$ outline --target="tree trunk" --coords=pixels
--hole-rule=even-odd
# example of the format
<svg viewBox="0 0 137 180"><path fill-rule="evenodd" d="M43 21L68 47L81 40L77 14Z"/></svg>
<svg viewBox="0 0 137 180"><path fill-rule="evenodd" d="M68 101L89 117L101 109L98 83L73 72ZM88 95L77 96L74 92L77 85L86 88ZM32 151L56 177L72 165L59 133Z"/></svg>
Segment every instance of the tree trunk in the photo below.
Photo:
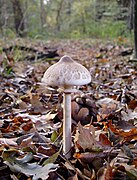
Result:
<svg viewBox="0 0 137 180"><path fill-rule="evenodd" d="M136 58L137 60L137 0L133 0L133 23L134 37L134 58Z"/></svg>
<svg viewBox="0 0 137 180"><path fill-rule="evenodd" d="M4 31L3 30L7 28L8 22L7 23L8 18L7 9L7 2L3 1L5 0L0 0L0 30L2 35L5 36Z"/></svg>
<svg viewBox="0 0 137 180"><path fill-rule="evenodd" d="M29 10L28 0L25 0L24 3L24 7L23 5L24 9L23 7L24 17L23 16L24 19L23 20L25 32L23 34L27 36L29 24L28 21L29 17L28 8Z"/></svg>
<svg viewBox="0 0 137 180"><path fill-rule="evenodd" d="M72 12L72 0L69 0L68 3L67 15L68 14L70 16Z"/></svg>
<svg viewBox="0 0 137 180"><path fill-rule="evenodd" d="M22 38L24 31L25 27L24 26L24 19L22 10L20 1L18 0L12 0L13 11L14 15L14 22L15 28L17 35L21 36Z"/></svg>
<svg viewBox="0 0 137 180"><path fill-rule="evenodd" d="M82 33L86 33L86 27L85 18L85 14L83 13L81 13L81 17L82 25Z"/></svg>
<svg viewBox="0 0 137 180"><path fill-rule="evenodd" d="M44 1L42 0L40 0L40 9L41 7L40 12L41 26L41 33L43 30L43 28L46 23L46 14L44 6Z"/></svg>
<svg viewBox="0 0 137 180"><path fill-rule="evenodd" d="M128 27L130 31L130 33L133 28L133 0L130 0L129 12L128 23Z"/></svg>
<svg viewBox="0 0 137 180"><path fill-rule="evenodd" d="M95 3L95 11L96 9L95 16L95 21L97 21L101 20L102 16L103 16L103 12L105 12L105 9L103 5L105 3L101 0L96 0Z"/></svg>
<svg viewBox="0 0 137 180"><path fill-rule="evenodd" d="M58 7L57 12L56 19L57 27L57 31L60 31L60 22L61 12L64 0L61 0Z"/></svg>
<svg viewBox="0 0 137 180"><path fill-rule="evenodd" d="M73 0L69 0L67 3L66 14L68 22L67 25L68 28L67 28L69 32L71 32L71 28L72 24L71 20L72 16L71 17L72 13L72 10Z"/></svg>

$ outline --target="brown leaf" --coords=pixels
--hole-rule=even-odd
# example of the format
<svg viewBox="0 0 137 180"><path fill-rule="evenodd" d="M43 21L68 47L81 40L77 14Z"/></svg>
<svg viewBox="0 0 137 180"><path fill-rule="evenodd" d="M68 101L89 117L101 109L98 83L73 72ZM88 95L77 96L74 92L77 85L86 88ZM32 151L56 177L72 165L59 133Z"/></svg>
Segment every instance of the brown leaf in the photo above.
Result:
<svg viewBox="0 0 137 180"><path fill-rule="evenodd" d="M113 178L113 168L108 164L106 168L104 170L102 176L101 176L97 179L102 180L112 180Z"/></svg>
<svg viewBox="0 0 137 180"><path fill-rule="evenodd" d="M128 108L134 110L137 106L137 100L131 100L128 104Z"/></svg>
<svg viewBox="0 0 137 180"><path fill-rule="evenodd" d="M23 123L24 121L22 117L18 116L19 117L14 117L13 120L14 123Z"/></svg>
<svg viewBox="0 0 137 180"><path fill-rule="evenodd" d="M8 133L12 131L11 128L11 126L9 125L6 127L4 127L0 128L0 129L2 133Z"/></svg>
<svg viewBox="0 0 137 180"><path fill-rule="evenodd" d="M77 121L77 116L79 109L79 105L74 101L72 101L71 105L72 111L71 115L72 113L72 118Z"/></svg>
<svg viewBox="0 0 137 180"><path fill-rule="evenodd" d="M99 157L102 158L104 158L108 155L106 153L102 152L88 152L86 153L76 153L74 154L74 158L79 159L83 162L88 163L90 163L95 159Z"/></svg>
<svg viewBox="0 0 137 180"><path fill-rule="evenodd" d="M77 128L78 132L77 131L78 135L78 139L75 139L76 143L81 146L85 151L85 149L89 149L91 150L95 144L96 143L95 138L95 130L93 126L91 125L87 127L86 126L82 126L79 122L78 124L78 130Z"/></svg>
<svg viewBox="0 0 137 180"><path fill-rule="evenodd" d="M33 128L33 123L30 119L27 121L23 124L22 123L22 128L24 131L28 131Z"/></svg>
<svg viewBox="0 0 137 180"><path fill-rule="evenodd" d="M80 123L83 124L87 124L88 122L89 109L87 108L81 108L79 112L78 111L77 120L78 121L82 122Z"/></svg>
<svg viewBox="0 0 137 180"><path fill-rule="evenodd" d="M137 167L137 158L135 158L132 163L133 166L134 164L136 169Z"/></svg>
<svg viewBox="0 0 137 180"><path fill-rule="evenodd" d="M107 136L105 134L101 133L99 136L99 143L103 146L107 146L107 148L111 147L111 143Z"/></svg>
<svg viewBox="0 0 137 180"><path fill-rule="evenodd" d="M49 148L51 147L47 148L43 146L39 146L38 151L38 153L41 153L48 156L51 156L56 153L56 150L53 148Z"/></svg>
<svg viewBox="0 0 137 180"><path fill-rule="evenodd" d="M119 131L117 127L113 124L112 125L112 120L107 120L109 121L102 123L104 124L104 128L105 130L109 129L114 133L118 134Z"/></svg>
<svg viewBox="0 0 137 180"><path fill-rule="evenodd" d="M30 137L25 137L27 138L23 139L20 145L20 147L27 148L25 147L29 147L33 149L34 147L34 145L32 140L32 136L28 136Z"/></svg>
<svg viewBox="0 0 137 180"><path fill-rule="evenodd" d="M40 113L45 110L45 109L41 102L40 103L40 98L38 94L30 94L30 102L35 113L38 112L36 113Z"/></svg>
<svg viewBox="0 0 137 180"><path fill-rule="evenodd" d="M76 173L75 175L68 178L68 180L78 180L78 177Z"/></svg>
<svg viewBox="0 0 137 180"><path fill-rule="evenodd" d="M137 140L137 129L136 128L132 128L131 130L127 132L121 131L119 133L120 136L124 137L125 141L129 141L133 139L136 140Z"/></svg>

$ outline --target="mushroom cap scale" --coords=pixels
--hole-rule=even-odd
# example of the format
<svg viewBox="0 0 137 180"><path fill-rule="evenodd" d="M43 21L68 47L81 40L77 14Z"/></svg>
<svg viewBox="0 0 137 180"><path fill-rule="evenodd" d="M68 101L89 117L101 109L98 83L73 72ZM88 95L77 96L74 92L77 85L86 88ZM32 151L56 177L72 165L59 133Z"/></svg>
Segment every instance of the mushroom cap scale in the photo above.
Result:
<svg viewBox="0 0 137 180"><path fill-rule="evenodd" d="M46 84L46 85L53 86L63 87L72 86L78 86L87 84L91 82L91 76L89 72L85 67L80 64L76 62L71 58L68 56L64 56L59 60L60 61L54 64L55 65L50 66L44 74L43 79L42 77L42 82Z"/></svg>

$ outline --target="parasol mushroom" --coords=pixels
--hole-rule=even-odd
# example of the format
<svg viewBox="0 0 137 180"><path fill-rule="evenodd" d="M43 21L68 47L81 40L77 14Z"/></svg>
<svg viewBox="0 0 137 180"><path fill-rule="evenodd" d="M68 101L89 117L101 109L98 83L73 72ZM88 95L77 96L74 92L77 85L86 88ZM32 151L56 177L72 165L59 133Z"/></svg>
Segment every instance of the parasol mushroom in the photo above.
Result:
<svg viewBox="0 0 137 180"><path fill-rule="evenodd" d="M71 155L72 138L71 135L71 93L75 91L74 88L74 86L78 86L83 85L90 83L91 79L91 76L89 72L85 67L80 64L76 62L70 57L66 55L65 55L56 63L48 68L44 75L42 79L42 82L46 84L48 86L56 86L60 88L63 88L63 119L64 117L63 124L63 152L66 157L69 158Z"/></svg>

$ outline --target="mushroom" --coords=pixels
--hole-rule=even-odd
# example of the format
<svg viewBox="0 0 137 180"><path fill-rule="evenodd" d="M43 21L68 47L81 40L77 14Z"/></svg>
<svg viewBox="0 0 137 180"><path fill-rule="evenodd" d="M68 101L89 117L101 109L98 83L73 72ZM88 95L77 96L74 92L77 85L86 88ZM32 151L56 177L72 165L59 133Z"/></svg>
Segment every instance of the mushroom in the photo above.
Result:
<svg viewBox="0 0 137 180"><path fill-rule="evenodd" d="M71 93L75 91L74 87L77 86L84 85L90 83L91 79L91 76L89 72L85 67L80 64L76 62L70 57L66 55L65 55L56 63L48 68L44 74L43 79L42 77L42 82L48 86L52 86L54 87L56 86L60 88L63 88L63 131L63 152L66 157L66 158L70 158L71 156L72 136L71 138Z"/></svg>

